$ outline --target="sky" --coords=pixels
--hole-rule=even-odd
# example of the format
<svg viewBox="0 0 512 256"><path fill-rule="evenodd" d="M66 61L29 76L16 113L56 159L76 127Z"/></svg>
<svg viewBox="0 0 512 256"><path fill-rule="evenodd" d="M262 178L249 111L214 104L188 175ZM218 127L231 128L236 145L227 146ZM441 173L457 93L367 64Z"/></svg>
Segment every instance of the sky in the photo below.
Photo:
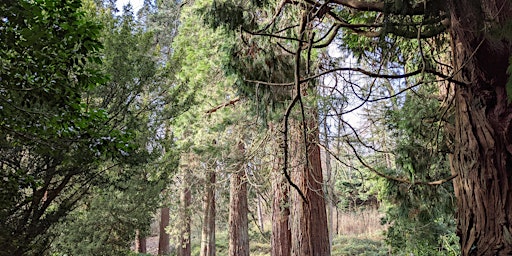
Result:
<svg viewBox="0 0 512 256"><path fill-rule="evenodd" d="M117 5L117 9L121 11L123 10L123 6L124 6L130 2L133 7L134 14L135 12L136 14L141 7L142 7L144 0L117 0L116 5Z"/></svg>

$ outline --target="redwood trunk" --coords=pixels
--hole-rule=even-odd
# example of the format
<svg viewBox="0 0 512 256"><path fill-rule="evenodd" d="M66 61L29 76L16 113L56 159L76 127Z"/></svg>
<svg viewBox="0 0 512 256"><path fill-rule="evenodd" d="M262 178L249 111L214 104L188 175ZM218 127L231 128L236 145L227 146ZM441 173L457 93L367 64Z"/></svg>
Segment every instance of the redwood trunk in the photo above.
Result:
<svg viewBox="0 0 512 256"><path fill-rule="evenodd" d="M458 176L454 181L454 185L458 207L457 217L462 255L512 255L512 127L512 107L508 100L505 88L508 77L506 72L512 47L508 39L495 35L491 36L488 32L510 21L512 10L509 0L465 0L459 1L451 0L450 8L452 27L451 32L454 56L454 69L458 71L456 79L467 84L466 86L457 86L455 93L456 106L455 147L452 163L453 170Z"/></svg>
<svg viewBox="0 0 512 256"><path fill-rule="evenodd" d="M205 197L204 202L204 213L202 234L201 249L200 256L214 256L216 252L215 243L215 220L216 216L215 199L215 191L216 175L214 170L208 173L208 177L206 187L207 188Z"/></svg>
<svg viewBox="0 0 512 256"><path fill-rule="evenodd" d="M180 236L180 243L178 249L178 256L191 256L191 247L190 243L191 233L191 226L190 222L191 222L190 212L191 198L191 194L189 180L189 170L185 169L183 176L183 185L181 193L181 201L182 205L181 214L181 218L182 224Z"/></svg>
<svg viewBox="0 0 512 256"><path fill-rule="evenodd" d="M330 255L329 237L327 224L327 220L325 198L323 191L323 179L320 154L320 149L317 143L319 138L319 134L315 111L308 116L307 125L306 145L304 145L304 131L300 122L295 120L291 122L292 141L291 146L291 151L295 153L292 160L293 167L292 180L300 189L306 198L305 202L298 192L292 190L292 222L291 226L292 234L292 255L297 256L323 256Z"/></svg>
<svg viewBox="0 0 512 256"><path fill-rule="evenodd" d="M290 210L289 191L289 187L282 173L282 166L283 162L280 152L275 157L274 162L272 184L273 197L272 212L272 225L271 248L271 256L291 256L291 231L289 226Z"/></svg>
<svg viewBox="0 0 512 256"><path fill-rule="evenodd" d="M161 218L160 222L159 239L158 255L166 255L170 253L170 249L169 244L170 246L170 240L169 235L165 230L165 229L169 224L169 209L170 208L166 207L161 209Z"/></svg>
<svg viewBox="0 0 512 256"><path fill-rule="evenodd" d="M249 256L248 222L247 186L243 161L239 166L238 170L231 174L230 183L230 197L229 220L229 249L228 256ZM238 148L242 156L245 150L243 143L239 142Z"/></svg>

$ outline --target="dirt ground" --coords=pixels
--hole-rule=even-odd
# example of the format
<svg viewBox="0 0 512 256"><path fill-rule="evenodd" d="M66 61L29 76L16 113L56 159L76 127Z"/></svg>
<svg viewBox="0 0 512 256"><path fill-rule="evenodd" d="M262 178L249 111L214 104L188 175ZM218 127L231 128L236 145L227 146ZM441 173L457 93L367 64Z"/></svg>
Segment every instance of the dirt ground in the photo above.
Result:
<svg viewBox="0 0 512 256"><path fill-rule="evenodd" d="M146 240L146 247L147 253L153 255L157 255L158 253L158 248L159 236L154 236L150 237L147 237ZM135 247L134 242L131 247L131 251L135 251Z"/></svg>

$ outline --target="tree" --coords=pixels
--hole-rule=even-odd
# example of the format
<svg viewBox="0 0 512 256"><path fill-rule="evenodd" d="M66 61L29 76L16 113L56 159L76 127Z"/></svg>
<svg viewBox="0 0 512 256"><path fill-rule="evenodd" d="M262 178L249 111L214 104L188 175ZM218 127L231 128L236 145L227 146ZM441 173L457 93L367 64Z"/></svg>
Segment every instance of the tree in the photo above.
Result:
<svg viewBox="0 0 512 256"><path fill-rule="evenodd" d="M198 166L193 163L196 163L193 153L185 154L181 154L182 162L180 165L180 169L181 173L180 178L180 195L179 218L180 225L179 226L178 251L178 256L191 256L191 208L190 210L191 202L191 178L192 180L191 174L192 170Z"/></svg>
<svg viewBox="0 0 512 256"><path fill-rule="evenodd" d="M88 194L58 228L59 237L52 243L54 252L82 255L98 254L109 255L119 255L127 252L137 230L141 238L146 236L154 213L160 203L159 195L164 188L177 161L173 153L172 140L162 135L159 131L163 125L162 121L156 120L155 116L165 119L169 111L167 105L172 96L172 89L161 90L169 85L168 69L159 64L160 57L155 51L152 41L152 33L143 30L141 24L135 20L130 7L126 6L121 16L108 9L97 8L90 6L104 25L100 39L104 46L100 53L103 61L99 68L111 78L105 85L98 86L86 94L90 106L98 106L112 114L106 123L114 127L127 127L133 132L132 143L138 150L132 153L123 165L105 161L101 167L106 169L102 171L101 179L91 185Z"/></svg>
<svg viewBox="0 0 512 256"><path fill-rule="evenodd" d="M213 30L203 25L197 10L205 5L205 1L194 1L184 7L181 17L180 29L174 45L175 49L174 58L180 66L178 80L183 88L190 96L190 101L195 107L190 109L183 115L173 121L173 127L179 142L183 162L189 165L188 172L191 181L190 189L205 197L203 204L201 252L202 255L215 255L216 251L215 242L216 211L215 206L217 200L223 197L222 193L215 191L222 188L222 184L214 184L217 175L225 178L232 165L240 164L228 157L226 151L236 146L238 134L231 132L244 124L243 119L243 111L238 110L234 111L233 107L240 107L236 102L240 101L229 87L233 80L223 74L221 69L222 61L227 55L219 50L231 45L231 40L225 38L225 32L221 30ZM189 219L196 220L192 214ZM185 159L192 159L188 156L193 156L193 161Z"/></svg>
<svg viewBox="0 0 512 256"><path fill-rule="evenodd" d="M71 211L86 194L93 183L102 180L101 162L123 160L125 154L133 154L135 149L130 142L132 136L127 129L118 129L107 123L110 114L86 101L84 95L98 85L104 85L107 80L96 66L102 62L96 55L102 46L99 40L101 27L98 21L88 16L78 0L64 1L17 1L0 3L2 33L0 37L4 43L0 49L2 89L1 98L1 147L0 160L2 164L1 176L5 184L0 192L1 220L0 242L3 255L40 255L47 251L54 235L49 231Z"/></svg>
<svg viewBox="0 0 512 256"><path fill-rule="evenodd" d="M394 138L393 162L395 166L387 166L382 170L396 170L396 174L408 175L415 180L440 180L450 174L449 160L447 156L449 135L445 131L446 127L443 119L449 119L453 117L453 108L438 101L442 98L449 99L437 88L437 84L423 86L412 92L405 92L402 105L385 110L384 119L386 130L380 133L382 138ZM448 182L434 186L417 185L413 186L384 178L383 194L384 201L388 206L386 212L386 220L390 225L386 232L386 240L392 246L393 250L417 254L431 254L436 251L440 255L458 255L458 239L455 233L455 203L452 184ZM444 118L438 111L446 113Z"/></svg>
<svg viewBox="0 0 512 256"><path fill-rule="evenodd" d="M273 155L272 166L272 190L274 193L272 205L272 227L271 246L272 248L271 255L275 255L286 256L291 255L291 230L289 225L290 211L289 186L281 172L282 170L283 159L282 154L278 153ZM278 137L275 127L271 125L270 130L271 134ZM271 148L278 148L280 145L272 145Z"/></svg>
<svg viewBox="0 0 512 256"><path fill-rule="evenodd" d="M319 148L317 144L319 137L318 130L315 82L311 81L301 81L301 77L309 75L314 68L310 63L303 64L304 59L310 60L317 57L304 50L304 42L308 41L313 34L307 28L307 12L298 11L283 15L283 19L290 22L296 22L299 15L298 25L280 24L284 27L274 29L288 32L289 36L283 37L287 48L280 44L276 45L272 36L266 38L258 37L258 33L253 33L249 29L258 30L258 24L254 23L255 19L245 23L242 10L256 8L260 6L240 6L229 1L218 1L205 11L209 14L207 21L213 26L224 26L232 29L241 27L247 34L241 35L242 39L231 50L232 58L226 72L238 74L238 91L247 98L252 99L264 120L271 122L276 113L283 114L283 142L282 149L283 155L282 171L290 185L290 208L291 248L279 248L273 252L291 250L292 255L327 255L330 251L323 185L323 178ZM285 226L281 226L278 230L272 232L274 244L287 237ZM274 203L274 211L282 211L278 203ZM254 16L271 15L267 12L262 14L255 12ZM275 191L275 195L284 195L282 191ZM274 185L274 189L281 189L280 185ZM286 198L276 199L280 201Z"/></svg>
<svg viewBox="0 0 512 256"><path fill-rule="evenodd" d="M233 256L249 256L248 214L247 189L246 172L246 165L243 160L243 157L245 153L245 147L242 141L238 142L238 154L240 158L238 166L231 175L230 180L230 196L229 219L229 250L228 255Z"/></svg>
<svg viewBox="0 0 512 256"><path fill-rule="evenodd" d="M163 207L160 212L159 234L158 255L165 255L169 254L170 250L170 237L166 230L169 224L169 218L170 220L169 213L170 210L169 207Z"/></svg>
<svg viewBox="0 0 512 256"><path fill-rule="evenodd" d="M454 182L457 205L458 234L461 240L462 255L506 255L512 253L512 244L509 238L512 228L510 212L512 206L509 202L512 196L507 192L512 184L511 167L512 153L508 148L512 143L510 135L512 131L510 124L512 107L506 93L510 92L508 68L511 51L511 39L505 29L512 15L512 6L508 1L449 1L448 6L451 17L451 25L450 34L453 46L454 57L452 61L454 70L460 71L455 74L455 80L463 83L455 88L455 123L454 152L452 160L452 168L457 177ZM482 21L490 19L489 25ZM504 33L503 37L493 33ZM463 17L475 17L467 20Z"/></svg>
<svg viewBox="0 0 512 256"><path fill-rule="evenodd" d="M337 0L327 4L315 1L301 2L284 2L276 7L275 12L268 21L264 20L261 30L246 30L250 33L263 36L270 36L280 41L295 40L284 35L283 31L273 30L280 21L283 14L295 8L303 8L308 14L308 24L318 28L317 36L310 41L304 40L305 47L310 49L324 48L330 45L345 45L347 49L357 49L360 54L376 54L384 57L391 48L370 46L363 44L353 43L356 38L370 37L381 43L381 46L391 45L395 40L416 40L421 43L418 49L421 54L422 39L432 38L447 31L452 45L453 56L450 74L442 74L424 61L418 69L405 73L391 74L351 67L336 67L300 80L305 81L330 73L351 71L375 78L388 79L399 79L428 73L449 81L455 86L455 114L452 165L455 193L457 197L457 210L458 230L463 255L508 255L512 247L508 239L511 228L508 212L510 212L510 193L506 192L510 186L510 174L506 172L511 154L507 148L510 143L510 107L507 95L507 87L510 50L510 40L507 29L511 13L510 2L498 0L488 1L468 0L462 1L452 0L447 2L434 0L422 2L408 1L375 2L367 1ZM371 53L371 50L380 48L387 51ZM420 58L425 59L432 56L423 52ZM230 15L232 22L241 16ZM488 213L489 209L496 214L492 218ZM340 35L344 40L333 40ZM404 182L414 182L398 178Z"/></svg>
<svg viewBox="0 0 512 256"><path fill-rule="evenodd" d="M139 230L136 230L135 241L135 251L139 253L146 253L147 251L147 241L146 237L142 234L141 234Z"/></svg>
<svg viewBox="0 0 512 256"><path fill-rule="evenodd" d="M215 237L215 233L216 205L215 195L216 173L216 169L212 170L209 170L207 174L206 185L206 190L204 195L203 204L203 222L201 242L201 247L200 256L212 256L216 255ZM213 144L216 144L215 140Z"/></svg>
<svg viewBox="0 0 512 256"><path fill-rule="evenodd" d="M292 157L292 166L298 166L290 171L293 172L292 181L304 195L295 192L292 196L291 217L292 255L330 255L330 247L327 223L325 197L323 191L323 179L320 156L320 149L317 143L319 135L318 132L318 124L314 116L309 116L307 123L307 128L303 128L296 120L290 126L292 136L298 136L291 138L291 143L290 148L296 152ZM307 129L307 134L304 138L304 129Z"/></svg>

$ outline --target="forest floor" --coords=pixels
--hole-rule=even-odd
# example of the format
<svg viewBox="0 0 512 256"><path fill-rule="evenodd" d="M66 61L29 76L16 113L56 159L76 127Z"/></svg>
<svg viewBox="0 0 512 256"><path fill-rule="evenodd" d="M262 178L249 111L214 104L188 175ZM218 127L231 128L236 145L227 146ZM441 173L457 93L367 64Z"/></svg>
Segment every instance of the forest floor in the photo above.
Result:
<svg viewBox="0 0 512 256"><path fill-rule="evenodd" d="M361 211L340 213L338 216L338 225L334 227L337 229L337 235L334 235L331 254L336 256L363 255L370 256L389 255L388 247L384 242L383 231L387 228L380 224L380 219L383 215L375 209ZM251 232L250 237L250 256L270 256L270 245L268 241L269 232L263 235L258 232ZM217 233L217 240L216 244L218 256L227 254L227 242L228 244L227 231ZM157 255L158 251L158 236L152 236L146 238L147 255ZM192 243L192 255L198 255L199 251L199 244Z"/></svg>
<svg viewBox="0 0 512 256"><path fill-rule="evenodd" d="M159 236L154 236L152 237L147 237L146 239L146 243L147 253L153 255L157 255L158 253Z"/></svg>

